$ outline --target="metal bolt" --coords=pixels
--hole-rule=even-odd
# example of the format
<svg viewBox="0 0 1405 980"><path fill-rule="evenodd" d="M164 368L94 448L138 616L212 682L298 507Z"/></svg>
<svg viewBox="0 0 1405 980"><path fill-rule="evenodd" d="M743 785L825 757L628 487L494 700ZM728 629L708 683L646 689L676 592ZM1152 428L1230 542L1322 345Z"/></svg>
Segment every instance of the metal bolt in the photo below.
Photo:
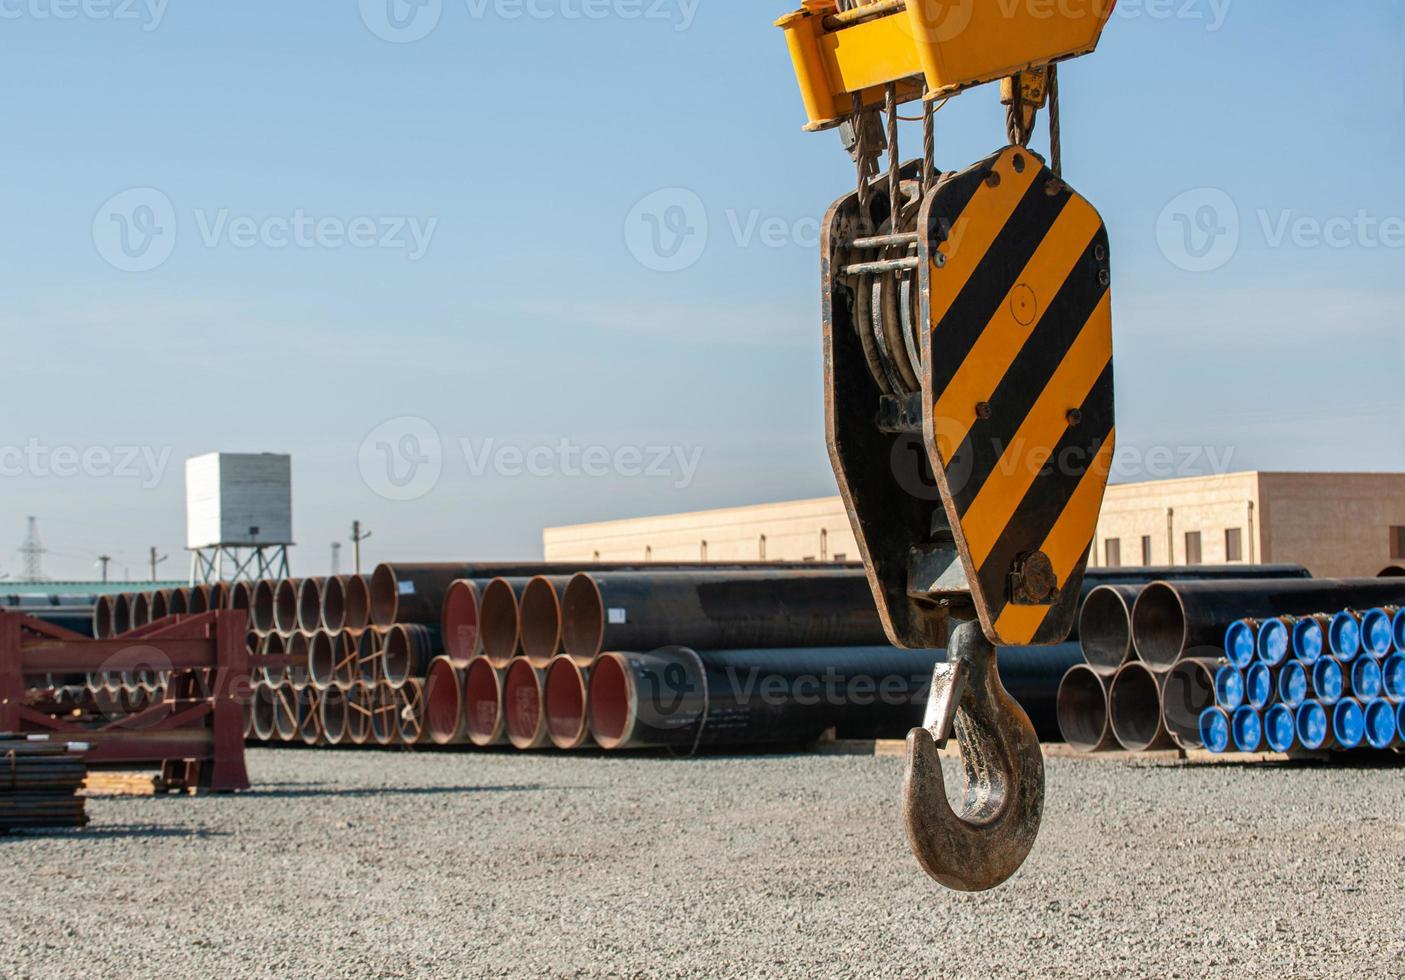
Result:
<svg viewBox="0 0 1405 980"><path fill-rule="evenodd" d="M934 254L934 262L937 268L943 268L947 263L947 255L943 252L939 251Z"/></svg>
<svg viewBox="0 0 1405 980"><path fill-rule="evenodd" d="M983 401L977 403L975 410L977 418L983 420L989 420L992 416L992 409L988 402Z"/></svg>
<svg viewBox="0 0 1405 980"><path fill-rule="evenodd" d="M1110 272L1105 269L1100 271L1099 276L1099 284L1105 287L1110 285Z"/></svg>
<svg viewBox="0 0 1405 980"><path fill-rule="evenodd" d="M1101 243L1095 246L1094 252L1095 258L1099 261L1104 261L1107 255L1106 249Z"/></svg>

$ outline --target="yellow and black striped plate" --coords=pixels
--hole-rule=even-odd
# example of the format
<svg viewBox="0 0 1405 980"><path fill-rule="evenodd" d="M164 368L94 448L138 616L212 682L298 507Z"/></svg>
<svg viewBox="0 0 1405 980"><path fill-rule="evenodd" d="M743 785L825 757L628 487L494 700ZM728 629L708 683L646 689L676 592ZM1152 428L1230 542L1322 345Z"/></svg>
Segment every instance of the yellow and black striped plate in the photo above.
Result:
<svg viewBox="0 0 1405 980"><path fill-rule="evenodd" d="M1008 147L971 168L944 180L924 204L921 255L924 391L928 447L983 629L994 644L1059 643L1070 631L1110 469L1115 440L1108 237L1098 213L1024 148Z"/></svg>

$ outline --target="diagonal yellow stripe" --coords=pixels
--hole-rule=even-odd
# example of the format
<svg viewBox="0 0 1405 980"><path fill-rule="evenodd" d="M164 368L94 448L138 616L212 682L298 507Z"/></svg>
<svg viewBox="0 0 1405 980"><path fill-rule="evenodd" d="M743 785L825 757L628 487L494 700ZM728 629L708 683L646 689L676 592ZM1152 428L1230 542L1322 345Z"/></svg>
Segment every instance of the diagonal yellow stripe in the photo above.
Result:
<svg viewBox="0 0 1405 980"><path fill-rule="evenodd" d="M1101 508L1115 445L1115 427L1109 434L1051 531L1039 549L1050 558L1057 582L1066 583L1075 566L1087 551L1096 529L1098 515ZM1032 642L1050 611L1048 606L1018 606L1011 604L1005 607L995 624L995 630L1005 644L1022 644Z"/></svg>
<svg viewBox="0 0 1405 980"><path fill-rule="evenodd" d="M934 428L937 450L947 463L960 449L975 422L977 404L990 399L1057 294L1101 227L1099 216L1091 207L1077 200L1065 208L970 351L934 407Z"/></svg>
<svg viewBox="0 0 1405 980"><path fill-rule="evenodd" d="M1049 462L1049 452L1057 445L1068 425L1068 411L1080 406L1111 358L1110 292L1105 294L1013 438L961 520L973 566L980 568L1037 476Z"/></svg>
<svg viewBox="0 0 1405 980"><path fill-rule="evenodd" d="M1000 184L994 188L985 183L977 190L961 215L957 216L945 242L936 250L946 257L943 266L932 265L931 327L940 324L1008 222L1041 169L1034 159L1027 159L1023 173L1017 173L1011 162L1014 154L1006 153L998 159L993 169L1000 177ZM982 212L979 222L971 217L978 207Z"/></svg>

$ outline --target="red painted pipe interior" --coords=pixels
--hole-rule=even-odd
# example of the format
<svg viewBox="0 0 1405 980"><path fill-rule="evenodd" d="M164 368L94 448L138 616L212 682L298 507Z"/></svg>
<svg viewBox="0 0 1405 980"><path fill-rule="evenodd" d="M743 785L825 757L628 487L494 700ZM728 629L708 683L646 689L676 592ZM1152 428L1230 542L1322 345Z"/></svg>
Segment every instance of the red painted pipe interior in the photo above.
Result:
<svg viewBox="0 0 1405 980"><path fill-rule="evenodd" d="M462 707L462 694L456 673L448 660L438 659L431 664L425 682L426 726L431 739L438 741L449 741L458 734Z"/></svg>
<svg viewBox="0 0 1405 980"><path fill-rule="evenodd" d="M581 668L568 658L559 658L553 661L548 671L545 686L547 729L555 742L569 744L579 741L587 724L586 709L586 688Z"/></svg>
<svg viewBox="0 0 1405 980"><path fill-rule="evenodd" d="M505 680L504 701L508 735L515 742L530 742L536 738L540 723L542 710L541 694L536 673L526 659L518 659L510 666Z"/></svg>
<svg viewBox="0 0 1405 980"><path fill-rule="evenodd" d="M591 675L589 698L589 714L591 731L598 743L605 748L614 748L619 746L628 728L629 704L629 686L626 670L619 657L604 656L597 661Z"/></svg>
<svg viewBox="0 0 1405 980"><path fill-rule="evenodd" d="M594 579L588 575L580 574L573 578L563 594L561 609L562 637L565 651L577 660L587 660L600 651L603 640L606 614L603 600Z"/></svg>
<svg viewBox="0 0 1405 980"><path fill-rule="evenodd" d="M480 614L478 590L473 583L465 580L459 580L452 583L446 594L442 617L442 636L447 655L458 665L466 665L478 652L480 636Z"/></svg>
<svg viewBox="0 0 1405 980"><path fill-rule="evenodd" d="M485 660L480 658L472 662L468 670L465 685L465 696L468 734L476 740L484 741L493 737L498 727L501 703L496 670Z"/></svg>
<svg viewBox="0 0 1405 980"><path fill-rule="evenodd" d="M538 577L531 580L525 588L520 602L521 645L525 655L537 666L545 667L558 651L561 639L561 604L555 588L549 580L543 577Z"/></svg>
<svg viewBox="0 0 1405 980"><path fill-rule="evenodd" d="M516 654L520 633L520 625L516 595L511 585L506 580L494 579L484 590L480 610L480 624L484 654L496 663L505 664Z"/></svg>

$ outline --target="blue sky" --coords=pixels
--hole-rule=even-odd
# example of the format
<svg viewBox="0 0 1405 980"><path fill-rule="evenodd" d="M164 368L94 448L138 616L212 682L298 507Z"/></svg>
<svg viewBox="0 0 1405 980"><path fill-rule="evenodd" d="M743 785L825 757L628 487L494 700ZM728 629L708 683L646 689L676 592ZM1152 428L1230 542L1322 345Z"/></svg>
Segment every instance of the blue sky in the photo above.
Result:
<svg viewBox="0 0 1405 980"><path fill-rule="evenodd" d="M817 221L852 178L835 136L806 134L785 47L771 22L788 4L681 0L433 0L418 14L397 0L406 29L388 26L386 0L217 4L180 0L6 0L0 6L7 126L3 204L5 434L0 444L5 534L19 546L27 513L40 515L51 575L86 575L101 551L137 576L150 544L184 565L183 458L213 449L294 453L297 571L324 572L330 545L359 517L375 531L367 559L539 554L541 526L832 493L821 420ZM1097 53L1063 70L1065 175L1101 209L1113 237L1121 479L1223 468L1405 470L1402 320L1405 280L1405 2L1374 0L1329 4L1276 0L1123 0ZM989 86L955 100L939 113L939 164L961 168L1003 143L1002 113ZM683 217L688 247L670 260L637 257L652 225ZM402 487L376 469L381 445L431 462ZM157 240L154 268L120 248ZM0 572L18 573L19 555L0 547Z"/></svg>

